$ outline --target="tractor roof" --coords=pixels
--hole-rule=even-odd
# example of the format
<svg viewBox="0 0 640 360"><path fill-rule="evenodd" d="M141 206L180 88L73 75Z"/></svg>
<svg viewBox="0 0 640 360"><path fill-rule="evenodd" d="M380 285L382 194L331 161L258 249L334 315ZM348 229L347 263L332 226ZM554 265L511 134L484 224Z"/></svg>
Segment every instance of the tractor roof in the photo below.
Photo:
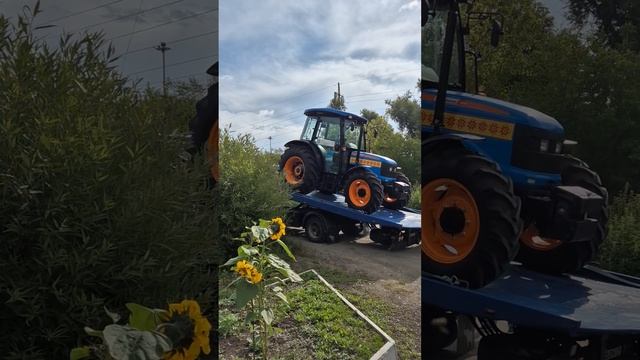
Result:
<svg viewBox="0 0 640 360"><path fill-rule="evenodd" d="M367 119L360 116L339 110L331 108L313 108L305 110L304 114L308 116L318 116L337 117L349 119L361 124L367 124Z"/></svg>

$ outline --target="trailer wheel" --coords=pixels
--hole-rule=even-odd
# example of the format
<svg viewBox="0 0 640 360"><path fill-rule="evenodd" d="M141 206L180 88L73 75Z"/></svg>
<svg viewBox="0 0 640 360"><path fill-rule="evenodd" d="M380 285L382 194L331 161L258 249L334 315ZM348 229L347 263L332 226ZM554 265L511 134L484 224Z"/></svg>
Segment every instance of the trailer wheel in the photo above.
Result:
<svg viewBox="0 0 640 360"><path fill-rule="evenodd" d="M384 198L383 206L390 209L400 209L405 207L409 201L411 197L411 183L407 176L402 173L398 173L397 178L396 176L396 181L404 182L409 185L409 193L406 199L399 199L391 197L385 193Z"/></svg>
<svg viewBox="0 0 640 360"><path fill-rule="evenodd" d="M461 146L452 146L446 143L438 145L424 146L422 155L423 173L421 198L422 204L422 269L431 273L448 276L454 276L467 282L471 288L481 287L492 281L501 274L516 254L518 245L518 237L522 228L520 217L520 202L513 192L513 186L510 180L503 176L497 164L485 158L472 153Z"/></svg>
<svg viewBox="0 0 640 360"><path fill-rule="evenodd" d="M343 222L341 229L345 236L358 238L366 235L368 228L368 226L359 222Z"/></svg>
<svg viewBox="0 0 640 360"><path fill-rule="evenodd" d="M318 243L334 242L337 238L337 234L338 232L334 222L318 212L310 212L305 216L304 225L306 234L310 241Z"/></svg>
<svg viewBox="0 0 640 360"><path fill-rule="evenodd" d="M436 307L423 304L422 311L422 321L424 332L422 338L422 349L428 354L436 352L445 348L453 343L457 338L458 330L455 315L449 313Z"/></svg>
<svg viewBox="0 0 640 360"><path fill-rule="evenodd" d="M577 271L594 258L607 233L608 211L608 192L603 186L600 177L583 162L577 158L569 157L567 161L568 163L562 172L562 184L568 186L580 186L595 193L604 198L604 206L597 210L587 215L598 220L597 228L588 241L584 241L572 243L564 243L559 240L540 237L534 222L530 222L520 237L521 245L517 258L526 266L537 271L555 274Z"/></svg>
<svg viewBox="0 0 640 360"><path fill-rule="evenodd" d="M321 165L316 158L311 150L307 146L293 145L282 154L279 165L279 169L283 172L285 182L290 185L293 189L305 194L315 190L320 179Z"/></svg>

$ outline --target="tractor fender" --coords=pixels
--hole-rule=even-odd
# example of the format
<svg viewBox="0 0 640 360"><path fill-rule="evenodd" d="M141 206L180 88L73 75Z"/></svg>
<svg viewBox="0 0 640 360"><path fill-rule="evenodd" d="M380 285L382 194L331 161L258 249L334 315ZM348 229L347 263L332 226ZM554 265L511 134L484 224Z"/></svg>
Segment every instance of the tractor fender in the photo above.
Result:
<svg viewBox="0 0 640 360"><path fill-rule="evenodd" d="M491 156L485 152L479 144L486 139L484 137L468 134L448 133L430 137L422 141L422 151L425 152L431 147L444 143L450 143L451 147L456 145L461 146L477 154L490 158Z"/></svg>
<svg viewBox="0 0 640 360"><path fill-rule="evenodd" d="M295 145L308 147L313 152L317 159L319 164L322 164L323 168L325 163L324 159L326 154L326 150L320 146L308 140L293 140L288 142L284 146L288 148Z"/></svg>

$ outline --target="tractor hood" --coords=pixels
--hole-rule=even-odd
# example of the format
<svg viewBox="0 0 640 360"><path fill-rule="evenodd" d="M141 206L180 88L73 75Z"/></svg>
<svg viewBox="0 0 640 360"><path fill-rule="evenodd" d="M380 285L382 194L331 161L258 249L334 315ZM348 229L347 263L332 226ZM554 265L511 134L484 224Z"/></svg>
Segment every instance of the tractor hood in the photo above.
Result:
<svg viewBox="0 0 640 360"><path fill-rule="evenodd" d="M564 130L561 124L555 119L541 112L531 108L488 97L455 91L449 91L447 94L447 112L493 120L527 126L545 131L554 134L563 135ZM424 91L422 96L423 108L434 108L436 91L430 89Z"/></svg>
<svg viewBox="0 0 640 360"><path fill-rule="evenodd" d="M372 161L376 165L375 163L379 162L381 166L384 166L393 168L397 167L397 162L394 160L388 157L376 154L365 152L360 152L360 161L362 164L364 159L364 164L365 166L367 161ZM355 151L351 156L354 157L355 155ZM377 165L373 167L378 167Z"/></svg>

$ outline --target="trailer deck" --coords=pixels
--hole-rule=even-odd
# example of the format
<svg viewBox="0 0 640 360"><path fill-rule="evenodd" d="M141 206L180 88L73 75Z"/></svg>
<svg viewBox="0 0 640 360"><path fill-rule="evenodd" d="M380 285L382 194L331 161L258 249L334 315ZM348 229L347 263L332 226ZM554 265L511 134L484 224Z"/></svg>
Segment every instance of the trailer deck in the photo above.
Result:
<svg viewBox="0 0 640 360"><path fill-rule="evenodd" d="M593 267L586 267L580 275L551 276L528 270L517 264L513 263L504 275L482 288L473 290L452 283L451 279L440 278L424 273L422 281L422 299L423 303L467 315L495 320L505 320L524 327L558 331L573 336L595 334L618 334L631 335L640 334L640 279L626 275L618 274Z"/></svg>
<svg viewBox="0 0 640 360"><path fill-rule="evenodd" d="M308 194L292 193L292 199L297 202L303 204L347 218L364 223L373 224L396 229L420 229L421 223L421 214L416 210L405 208L406 209L395 210L384 208L370 214L367 214L359 210L349 208L343 196L336 194L327 194L315 191Z"/></svg>

